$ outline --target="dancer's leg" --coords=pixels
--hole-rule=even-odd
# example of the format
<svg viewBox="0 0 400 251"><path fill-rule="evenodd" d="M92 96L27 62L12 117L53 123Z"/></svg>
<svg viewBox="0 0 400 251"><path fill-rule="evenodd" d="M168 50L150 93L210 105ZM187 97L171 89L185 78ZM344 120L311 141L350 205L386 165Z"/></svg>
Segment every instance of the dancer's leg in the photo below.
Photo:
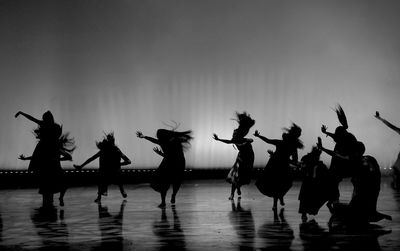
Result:
<svg viewBox="0 0 400 251"><path fill-rule="evenodd" d="M181 184L181 182L174 182L176 183L172 184L173 191L171 197L171 203L175 203L176 199L176 195L180 188Z"/></svg>
<svg viewBox="0 0 400 251"><path fill-rule="evenodd" d="M236 186L233 184L231 186L231 194L229 198L228 197L229 200L233 200L235 191L236 190Z"/></svg>

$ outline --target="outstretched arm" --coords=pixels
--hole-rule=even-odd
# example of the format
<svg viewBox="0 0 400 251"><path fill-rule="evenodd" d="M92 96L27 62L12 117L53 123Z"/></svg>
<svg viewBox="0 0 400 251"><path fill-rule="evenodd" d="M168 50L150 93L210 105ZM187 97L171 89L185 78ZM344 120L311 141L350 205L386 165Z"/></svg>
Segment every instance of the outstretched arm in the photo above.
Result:
<svg viewBox="0 0 400 251"><path fill-rule="evenodd" d="M236 140L220 139L217 134L216 135L214 132L213 137L216 141L224 142L223 143L227 144L231 144L242 145L248 143L252 143L254 139L244 138L239 141Z"/></svg>
<svg viewBox="0 0 400 251"><path fill-rule="evenodd" d="M73 166L78 169L80 169L87 165L88 164L96 159L100 156L100 152L97 153L88 159L82 164L80 165L76 165L74 164Z"/></svg>
<svg viewBox="0 0 400 251"><path fill-rule="evenodd" d="M318 141L317 145L318 149L319 149L324 152L333 157L342 158L340 159L346 160L350 160L349 156L341 155L331 150L327 149L322 146L322 141L320 137L318 137Z"/></svg>
<svg viewBox="0 0 400 251"><path fill-rule="evenodd" d="M136 134L138 138L143 138L155 144L160 144L158 140L158 139L153 138L148 136L144 136L141 131L137 131Z"/></svg>
<svg viewBox="0 0 400 251"><path fill-rule="evenodd" d="M31 160L32 158L32 156L25 156L22 154L20 155L19 155L18 159L23 160Z"/></svg>
<svg viewBox="0 0 400 251"><path fill-rule="evenodd" d="M334 134L327 131L327 127L326 125L322 125L321 128L321 132L325 134L327 138L329 136L334 139Z"/></svg>
<svg viewBox="0 0 400 251"><path fill-rule="evenodd" d="M261 135L257 129L254 134L254 136L259 138L265 142L269 144L277 145L278 144L282 141L280 140L270 139Z"/></svg>
<svg viewBox="0 0 400 251"><path fill-rule="evenodd" d="M375 115L376 118L381 121L387 126L399 134L400 134L400 128L397 127L392 124L386 120L381 117L380 116L379 112L377 111Z"/></svg>
<svg viewBox="0 0 400 251"><path fill-rule="evenodd" d="M38 124L42 123L41 122L41 120L37 119L32 116L21 111L20 111L15 114L15 118L16 118L20 115L21 115L27 118L27 119L32 121Z"/></svg>
<svg viewBox="0 0 400 251"><path fill-rule="evenodd" d="M231 140L224 139L220 139L217 134L214 133L213 136L214 140L222 142L226 144L233 144L236 143Z"/></svg>

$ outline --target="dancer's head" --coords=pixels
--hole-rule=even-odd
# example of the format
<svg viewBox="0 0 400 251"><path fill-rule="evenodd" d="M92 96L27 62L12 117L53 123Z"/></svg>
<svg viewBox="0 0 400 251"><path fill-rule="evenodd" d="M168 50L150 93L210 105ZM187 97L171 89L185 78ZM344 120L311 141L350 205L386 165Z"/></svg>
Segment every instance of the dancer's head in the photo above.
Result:
<svg viewBox="0 0 400 251"><path fill-rule="evenodd" d="M301 148L303 147L303 144L299 138L301 135L302 130L297 124L293 123L292 124L290 128L284 128L284 132L285 131L282 135L282 139L285 141L291 142L297 144L298 146L296 147Z"/></svg>
<svg viewBox="0 0 400 251"><path fill-rule="evenodd" d="M36 138L42 140L58 140L59 138L62 134L62 127L59 125L55 123L54 118L51 112L50 111L46 111L42 116L42 122L38 126L33 132Z"/></svg>
<svg viewBox="0 0 400 251"><path fill-rule="evenodd" d="M54 122L54 118L51 112L50 111L46 111L42 116L42 121L46 124L53 124Z"/></svg>
<svg viewBox="0 0 400 251"><path fill-rule="evenodd" d="M96 146L99 148L97 149L104 150L109 149L115 146L115 140L114 133L112 132L105 134L102 140L100 141L96 141Z"/></svg>
<svg viewBox="0 0 400 251"><path fill-rule="evenodd" d="M302 130L297 124L293 123L292 124L290 128L284 128L283 138L284 136L287 139L298 139L301 135Z"/></svg>
<svg viewBox="0 0 400 251"><path fill-rule="evenodd" d="M185 148L186 148L190 145L190 141L193 139L191 130L181 132L173 130L162 129L158 129L156 135L157 135L157 139L163 144L176 144L180 145Z"/></svg>
<svg viewBox="0 0 400 251"><path fill-rule="evenodd" d="M239 125L237 129L235 129L233 136L234 137L241 138L245 137L248 133L251 127L255 124L255 120L251 118L250 114L249 114L246 112L241 113L235 112L236 118L233 119L238 122Z"/></svg>
<svg viewBox="0 0 400 251"><path fill-rule="evenodd" d="M322 152L318 147L314 146L313 146L310 152L304 156L303 156L302 160L302 164L305 165L314 165L319 162L321 153Z"/></svg>

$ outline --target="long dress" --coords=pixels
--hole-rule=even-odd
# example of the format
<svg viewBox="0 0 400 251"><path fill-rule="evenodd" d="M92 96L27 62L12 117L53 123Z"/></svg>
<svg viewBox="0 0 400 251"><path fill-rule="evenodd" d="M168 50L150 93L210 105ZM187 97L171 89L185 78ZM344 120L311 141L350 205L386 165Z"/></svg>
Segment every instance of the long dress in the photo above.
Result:
<svg viewBox="0 0 400 251"><path fill-rule="evenodd" d="M251 175L253 167L254 161L254 152L252 146L250 142L244 140L242 144L236 144L236 146L239 151L236 159L234 164L230 170L226 179L228 182L238 186L246 185L250 183L251 179Z"/></svg>
<svg viewBox="0 0 400 251"><path fill-rule="evenodd" d="M377 211L377 202L380 190L380 181L381 177L380 168L375 158L368 155L362 157L362 159L355 163L355 173L351 180L353 187L352 199L348 205L338 204L334 209L334 214L341 218L343 218L349 222L354 223L359 223L376 222L385 218L390 219L392 218L388 215L383 214Z"/></svg>
<svg viewBox="0 0 400 251"><path fill-rule="evenodd" d="M336 156L333 156L330 164L329 171L331 179L331 185L328 191L329 197L331 201L339 200L340 195L339 188L339 184L342 180L342 179L347 177L351 177L353 173L353 164L349 161ZM344 140L335 144L334 151L336 153L343 156L351 156L354 150L354 146L353 144L357 141L354 135L348 132L346 132ZM337 140L334 138L336 142Z"/></svg>
<svg viewBox="0 0 400 251"><path fill-rule="evenodd" d="M186 163L182 146L179 142L172 142L168 144L161 143L160 146L162 150L164 155L163 159L160 164L155 173L151 186L156 192L164 193L168 190L171 185L180 185L182 182Z"/></svg>
<svg viewBox="0 0 400 251"><path fill-rule="evenodd" d="M303 169L304 176L300 191L298 198L300 202L299 209L299 213L305 213L313 215L317 215L319 210L328 200L328 194L326 193L328 186L328 170L325 164L321 161L314 163L308 160L308 154L302 158L302 163L304 163L304 171Z"/></svg>
<svg viewBox="0 0 400 251"><path fill-rule="evenodd" d="M297 147L294 145L282 140L275 140L276 150L271 156L260 177L257 179L256 184L257 187L261 193L269 197L278 198L282 198L288 191L291 188L293 180L292 174L289 163L291 155L297 154Z"/></svg>
<svg viewBox="0 0 400 251"><path fill-rule="evenodd" d="M98 176L99 174L98 194L107 195L108 189L108 185L113 184L118 184L116 185L122 184L121 169L121 159L124 155L116 145L107 149L100 150L99 163L99 171Z"/></svg>
<svg viewBox="0 0 400 251"><path fill-rule="evenodd" d="M60 150L59 137L61 134L61 126L55 123L51 125L40 125L39 134L36 136L39 140L32 155L32 158L29 165L28 170L34 173L38 182L39 189L39 193L43 195L48 195L60 192L65 188L63 177L63 171L60 162Z"/></svg>

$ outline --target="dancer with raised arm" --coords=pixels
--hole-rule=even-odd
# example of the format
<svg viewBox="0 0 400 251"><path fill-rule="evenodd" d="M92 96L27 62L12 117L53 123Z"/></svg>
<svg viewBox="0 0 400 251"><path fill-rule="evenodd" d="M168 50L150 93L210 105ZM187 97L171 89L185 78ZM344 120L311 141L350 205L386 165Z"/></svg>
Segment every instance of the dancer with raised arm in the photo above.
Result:
<svg viewBox="0 0 400 251"><path fill-rule="evenodd" d="M212 136L216 140L222 142L226 144L234 144L239 151L236 159L234 164L228 174L227 181L232 184L231 187L231 193L228 200L233 200L236 189L239 198L241 195L241 186L249 184L251 180L251 175L253 167L254 161L254 154L252 146L253 139L245 138L249 131L251 127L255 124L255 120L252 119L249 114L245 112L241 113L236 112L236 116L235 121L237 121L239 125L237 129L234 130L231 140L225 139L220 139L216 133Z"/></svg>
<svg viewBox="0 0 400 251"><path fill-rule="evenodd" d="M392 167L393 173L393 186L395 189L399 189L400 187L400 151L395 162ZM375 117L382 122L391 129L395 131L396 133L400 134L400 128L397 127L385 119L381 117L379 112L377 110L375 116Z"/></svg>
<svg viewBox="0 0 400 251"><path fill-rule="evenodd" d="M64 134L62 132L62 127L58 124L54 122L54 118L50 110L44 113L41 120L23 112L19 111L15 116L16 118L20 115L37 124L39 126L34 130L34 134L38 141L32 156L27 157L22 154L18 158L22 160L30 160L28 170L33 172L36 176L39 186L39 193L42 195L43 207L53 207L53 195L56 193L60 193L59 201L61 206L65 205L63 199L67 188L63 170L60 161L71 161L72 157L71 154L75 148L73 139L69 138L68 133Z"/></svg>
<svg viewBox="0 0 400 251"><path fill-rule="evenodd" d="M175 205L176 200L176 196L182 183L186 162L185 160L184 151L188 149L191 140L193 139L191 130L180 132L176 130L178 126L177 124L176 127L171 130L163 129L158 129L156 135L157 138L146 136L145 137L141 131L136 132L138 138L145 139L159 146L153 148L154 152L164 157L156 171L151 187L161 195L161 202L158 207L165 208L166 204L166 196L170 186L172 185L173 190L170 202Z"/></svg>
<svg viewBox="0 0 400 251"><path fill-rule="evenodd" d="M379 166L375 158L368 155L364 155L365 151L365 147L362 142L358 141L353 145L353 154L349 155L341 155L331 150L327 149L322 146L322 140L318 137L318 148L329 155L346 160L353 166L352 170L353 170L351 181L353 185L353 192L351 200L349 204L345 205L338 203L334 203L332 206L332 211L333 217L341 218L348 223L353 224L362 224L372 222L376 222L385 219L391 220L391 216L383 214L377 211L377 202L380 190L381 175Z"/></svg>
<svg viewBox="0 0 400 251"><path fill-rule="evenodd" d="M121 167L131 164L131 160L124 154L121 151L115 143L115 138L113 133L107 133L101 141L96 142L96 145L99 151L80 165L74 165L74 167L78 169L82 169L82 168L96 159L99 158L98 186L98 193L96 198L94 202L100 203L102 196L107 196L108 192L108 185L113 183L118 185L121 194L123 198L127 198L127 194L124 189L122 181L121 172Z"/></svg>
<svg viewBox="0 0 400 251"><path fill-rule="evenodd" d="M354 148L354 145L357 141L354 135L347 131L348 127L347 119L343 109L339 104L335 110L339 121L341 125L336 128L334 133L328 132L326 126L322 124L321 130L327 137L331 137L335 143L334 152L340 155L347 156L351 155ZM327 205L330 210L333 203L339 201L340 196L339 187L339 183L346 177L350 177L352 172L351 168L352 168L348 160L333 155L331 159L331 163L329 169L330 176L332 181L329 191L329 201Z"/></svg>
<svg viewBox="0 0 400 251"><path fill-rule="evenodd" d="M328 169L324 163L320 159L321 150L320 150L315 146L313 146L311 152L302 157L301 162L301 170L303 179L298 199L300 200L299 211L303 221L307 221L307 214L313 215L317 215L320 208L328 201L328 197L327 192L329 181Z"/></svg>
<svg viewBox="0 0 400 251"><path fill-rule="evenodd" d="M285 206L284 200L284 196L288 191L291 188L293 179L290 165L298 165L298 156L297 149L303 148L303 144L299 138L301 135L301 128L293 123L289 129L285 128L285 131L282 135L282 139L270 139L261 135L257 129L253 135L270 144L274 145L276 149L270 158L260 177L256 180L256 185L260 192L269 197L273 197L273 210L277 210L277 202L280 201L281 206Z"/></svg>

